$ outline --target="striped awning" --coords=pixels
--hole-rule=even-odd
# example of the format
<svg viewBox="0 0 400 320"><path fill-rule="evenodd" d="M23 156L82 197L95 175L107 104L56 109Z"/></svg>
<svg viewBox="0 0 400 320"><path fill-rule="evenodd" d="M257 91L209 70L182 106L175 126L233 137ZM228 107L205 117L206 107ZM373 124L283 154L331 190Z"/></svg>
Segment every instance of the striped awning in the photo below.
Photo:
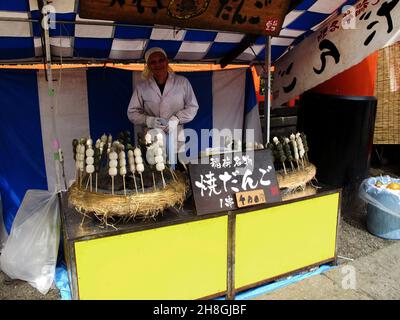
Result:
<svg viewBox="0 0 400 320"><path fill-rule="evenodd" d="M147 49L154 46L162 46L168 54L170 60L176 62L196 62L217 63L228 54L237 48L246 35L237 33L183 29L161 26L132 26L119 24L114 21L103 21L83 19L79 17L79 1L67 0L54 0L51 4L55 10L55 22L50 31L51 54L54 60L66 62L77 61L102 61L141 62ZM39 8L36 0L0 0L0 63L23 62L41 62L43 57ZM283 55L289 47L294 46L318 29L319 25L332 15L336 14L346 5L353 5L357 0L305 0L287 14L279 37L272 37L272 62ZM259 36L255 42L232 61L233 63L250 64L263 62L265 58L265 36Z"/></svg>

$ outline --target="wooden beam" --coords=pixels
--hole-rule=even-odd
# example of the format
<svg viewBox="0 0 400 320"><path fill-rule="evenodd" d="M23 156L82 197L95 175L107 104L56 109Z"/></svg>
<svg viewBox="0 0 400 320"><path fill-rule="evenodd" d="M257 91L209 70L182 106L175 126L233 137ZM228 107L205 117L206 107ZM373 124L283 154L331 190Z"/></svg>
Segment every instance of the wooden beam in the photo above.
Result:
<svg viewBox="0 0 400 320"><path fill-rule="evenodd" d="M250 46L254 44L257 39L260 35L252 34L246 34L246 35L242 40L240 44L233 50L220 60L220 64L221 68L225 67L229 64L237 57L242 53ZM292 0L289 5L289 7L287 13L291 12L291 11L304 1L305 0Z"/></svg>
<svg viewBox="0 0 400 320"><path fill-rule="evenodd" d="M303 2L305 1L303 0L292 0L289 5L288 13L294 9Z"/></svg>
<svg viewBox="0 0 400 320"><path fill-rule="evenodd" d="M245 35L245 36L237 47L231 51L224 57L220 60L220 64L221 68L225 67L230 63L245 50L250 46L253 45L260 35L250 34Z"/></svg>

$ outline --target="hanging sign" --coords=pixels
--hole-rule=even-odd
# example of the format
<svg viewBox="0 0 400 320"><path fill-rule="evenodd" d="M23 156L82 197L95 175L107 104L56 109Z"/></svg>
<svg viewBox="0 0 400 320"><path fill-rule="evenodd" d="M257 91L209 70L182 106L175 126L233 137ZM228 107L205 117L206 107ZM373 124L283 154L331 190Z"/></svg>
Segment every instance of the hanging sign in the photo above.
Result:
<svg viewBox="0 0 400 320"><path fill-rule="evenodd" d="M275 202L281 201L280 192L275 173L272 156L270 150L256 150L244 153L238 152L212 156L208 160L208 164L189 164L189 172L196 210L197 215L233 210L243 207Z"/></svg>
<svg viewBox="0 0 400 320"><path fill-rule="evenodd" d="M343 13L326 21L319 29L276 62L275 67L273 87L272 93L274 106L278 106L328 80L338 74L359 63L365 58L376 51L400 40L400 0L360 0L355 5L345 7Z"/></svg>
<svg viewBox="0 0 400 320"><path fill-rule="evenodd" d="M256 205L266 203L265 195L265 191L263 189L260 189L252 191L240 192L236 193L236 201L237 205L239 208Z"/></svg>
<svg viewBox="0 0 400 320"><path fill-rule="evenodd" d="M79 17L89 19L109 20L138 25L168 25L189 28L241 32L253 34L278 35L280 31L289 6L290 0L253 0L249 1L241 0L80 0Z"/></svg>

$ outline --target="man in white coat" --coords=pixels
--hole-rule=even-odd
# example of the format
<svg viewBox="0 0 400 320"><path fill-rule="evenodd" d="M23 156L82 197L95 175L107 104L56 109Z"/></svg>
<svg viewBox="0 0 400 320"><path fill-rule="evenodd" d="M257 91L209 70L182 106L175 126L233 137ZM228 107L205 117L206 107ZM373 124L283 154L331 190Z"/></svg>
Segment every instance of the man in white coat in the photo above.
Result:
<svg viewBox="0 0 400 320"><path fill-rule="evenodd" d="M143 81L137 84L128 107L127 114L130 121L136 125L146 126L149 129L160 129L167 133L177 132L178 150L184 145L185 139L183 128L183 124L187 123L193 120L199 108L197 100L190 83L185 77L174 74L169 67L167 55L164 50L158 47L152 47L145 54L146 67L142 74Z"/></svg>

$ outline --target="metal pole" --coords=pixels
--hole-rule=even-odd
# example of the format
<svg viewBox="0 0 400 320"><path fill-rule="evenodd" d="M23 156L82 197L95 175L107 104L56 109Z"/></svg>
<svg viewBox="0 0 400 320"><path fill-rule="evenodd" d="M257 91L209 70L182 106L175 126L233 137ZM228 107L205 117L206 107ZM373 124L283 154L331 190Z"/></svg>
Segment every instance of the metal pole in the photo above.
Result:
<svg viewBox="0 0 400 320"><path fill-rule="evenodd" d="M227 247L228 251L227 256L227 293L226 300L235 300L235 254L236 222L236 213L228 210L228 240Z"/></svg>
<svg viewBox="0 0 400 320"><path fill-rule="evenodd" d="M265 92L264 109L265 123L266 125L265 129L266 133L266 142L269 143L270 141L270 119L271 101L270 96L271 98L271 37L267 35L266 39L265 52L265 70L264 68L266 74L264 74Z"/></svg>
<svg viewBox="0 0 400 320"><path fill-rule="evenodd" d="M44 37L45 53L46 53L45 62L47 78L48 90L48 95L50 99L51 119L51 125L52 129L51 136L51 140L53 151L54 165L55 163L56 181L55 192L61 191L61 183L60 160L60 148L56 124L55 95L53 81L51 59L51 53L49 31L49 21L47 20L47 24L44 20L42 25ZM48 13L43 13L43 19L49 19L48 18Z"/></svg>

